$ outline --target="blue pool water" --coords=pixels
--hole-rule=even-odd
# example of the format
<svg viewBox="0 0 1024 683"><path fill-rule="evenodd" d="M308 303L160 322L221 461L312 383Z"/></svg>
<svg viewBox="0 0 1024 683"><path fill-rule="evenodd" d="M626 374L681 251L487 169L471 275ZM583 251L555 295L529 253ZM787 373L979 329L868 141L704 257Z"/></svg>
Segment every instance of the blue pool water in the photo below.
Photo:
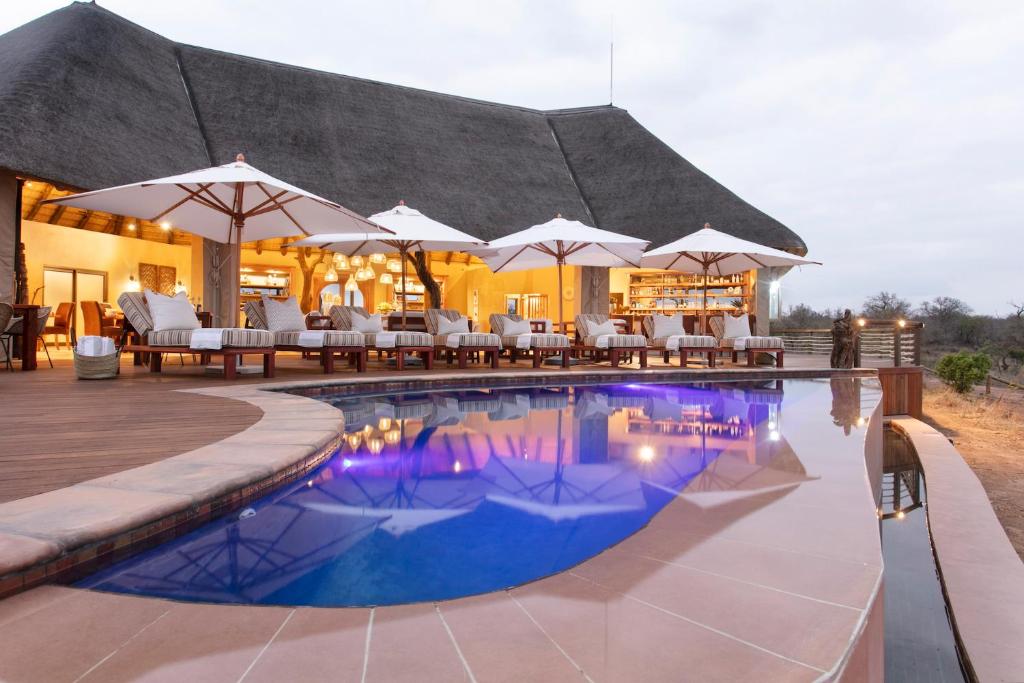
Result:
<svg viewBox="0 0 1024 683"><path fill-rule="evenodd" d="M726 383L701 387L641 384L463 390L348 397L322 397L345 412L345 444L331 459L304 479L220 520L90 577L79 585L103 590L195 601L275 605L366 606L446 599L512 587L567 569L634 534L683 490L698 495L756 486L763 480L775 487L802 482L807 475L781 433L783 389L780 382L757 385ZM786 392L799 384L787 380Z"/></svg>

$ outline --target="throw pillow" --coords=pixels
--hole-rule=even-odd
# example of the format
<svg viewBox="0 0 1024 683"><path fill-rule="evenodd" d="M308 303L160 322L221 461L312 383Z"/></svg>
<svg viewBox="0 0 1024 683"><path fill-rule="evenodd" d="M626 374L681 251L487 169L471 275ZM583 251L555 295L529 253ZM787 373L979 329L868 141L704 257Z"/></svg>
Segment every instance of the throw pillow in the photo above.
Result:
<svg viewBox="0 0 1024 683"><path fill-rule="evenodd" d="M443 317L438 317L438 335L445 335L463 333L470 333L468 318L462 316L455 320L450 320Z"/></svg>
<svg viewBox="0 0 1024 683"><path fill-rule="evenodd" d="M683 319L682 314L669 315L653 314L653 339L663 339L671 336L684 335Z"/></svg>
<svg viewBox="0 0 1024 683"><path fill-rule="evenodd" d="M503 333L507 336L518 336L518 335L531 333L531 326L528 320L513 320L509 318L505 318L503 329Z"/></svg>
<svg viewBox="0 0 1024 683"><path fill-rule="evenodd" d="M367 317L353 311L351 315L352 325L352 331L367 333L379 333L383 332L383 322L381 314L372 314Z"/></svg>
<svg viewBox="0 0 1024 683"><path fill-rule="evenodd" d="M172 297L160 294L147 289L145 293L145 299L153 320L153 331L197 329L201 326L193 308L185 293L181 292Z"/></svg>
<svg viewBox="0 0 1024 683"><path fill-rule="evenodd" d="M618 334L618 332L614 324L611 320L607 320L601 323L589 323L589 336L611 335Z"/></svg>
<svg viewBox="0 0 1024 683"><path fill-rule="evenodd" d="M267 329L273 332L290 332L306 330L305 318L295 296L290 297L286 300L280 301L264 296L262 300L266 319Z"/></svg>
<svg viewBox="0 0 1024 683"><path fill-rule="evenodd" d="M744 313L742 316L736 317L726 314L724 317L724 338L734 338L751 336L751 330L748 315Z"/></svg>

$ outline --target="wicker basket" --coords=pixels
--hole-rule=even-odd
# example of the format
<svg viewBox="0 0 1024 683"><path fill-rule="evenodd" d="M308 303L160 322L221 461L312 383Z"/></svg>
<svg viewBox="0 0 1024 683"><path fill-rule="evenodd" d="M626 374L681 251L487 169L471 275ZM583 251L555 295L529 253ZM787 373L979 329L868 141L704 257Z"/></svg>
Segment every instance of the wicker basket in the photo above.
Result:
<svg viewBox="0 0 1024 683"><path fill-rule="evenodd" d="M74 368L78 379L109 379L116 378L119 372L120 351L104 356L82 356L75 349L74 354Z"/></svg>

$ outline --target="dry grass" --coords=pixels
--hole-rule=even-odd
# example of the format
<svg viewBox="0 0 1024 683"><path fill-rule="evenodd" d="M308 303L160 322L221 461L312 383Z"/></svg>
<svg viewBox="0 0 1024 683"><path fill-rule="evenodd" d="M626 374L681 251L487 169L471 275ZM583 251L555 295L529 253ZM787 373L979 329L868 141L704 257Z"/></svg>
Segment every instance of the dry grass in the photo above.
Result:
<svg viewBox="0 0 1024 683"><path fill-rule="evenodd" d="M1024 392L994 387L991 397L978 392L961 396L933 380L926 385L924 400L925 420L949 438L979 478L987 493L995 511L1019 555L1024 559Z"/></svg>

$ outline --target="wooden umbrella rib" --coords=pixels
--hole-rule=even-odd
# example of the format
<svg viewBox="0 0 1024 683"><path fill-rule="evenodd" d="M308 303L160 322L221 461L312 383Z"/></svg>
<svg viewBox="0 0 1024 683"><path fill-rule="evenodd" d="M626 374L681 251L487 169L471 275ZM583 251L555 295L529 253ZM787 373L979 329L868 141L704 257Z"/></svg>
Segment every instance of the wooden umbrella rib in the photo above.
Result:
<svg viewBox="0 0 1024 683"><path fill-rule="evenodd" d="M634 267L640 267L640 265L631 261L612 251L602 244L596 242L591 244L593 244L603 249L617 258L621 259L631 266Z"/></svg>
<svg viewBox="0 0 1024 683"><path fill-rule="evenodd" d="M276 210L277 206L282 205L299 198L300 195L294 194L289 198L283 201L279 199L289 193L287 190L283 190L275 195L270 196L245 212L245 216L249 217Z"/></svg>
<svg viewBox="0 0 1024 683"><path fill-rule="evenodd" d="M188 202L193 200L206 189L210 185L200 185L197 189L193 190L185 185L179 184L175 184L178 188L183 190L186 194L185 196L163 211L148 219L152 222L157 222L162 218L172 211Z"/></svg>
<svg viewBox="0 0 1024 683"><path fill-rule="evenodd" d="M513 260L529 248L532 246L530 245L523 245L518 251L507 259L502 265L497 268L494 268L492 272L496 273L503 269L506 266Z"/></svg>
<svg viewBox="0 0 1024 683"><path fill-rule="evenodd" d="M213 184L208 184L203 188L203 192L208 200L212 203L221 208L222 211L226 213L232 213L232 208L226 204L223 200L213 193L212 188L211 190Z"/></svg>
<svg viewBox="0 0 1024 683"><path fill-rule="evenodd" d="M288 210L281 206L263 184L262 182L255 182L256 186L260 188L263 193L277 206L278 210L290 220L304 235L309 236L311 233L304 228L291 214Z"/></svg>

